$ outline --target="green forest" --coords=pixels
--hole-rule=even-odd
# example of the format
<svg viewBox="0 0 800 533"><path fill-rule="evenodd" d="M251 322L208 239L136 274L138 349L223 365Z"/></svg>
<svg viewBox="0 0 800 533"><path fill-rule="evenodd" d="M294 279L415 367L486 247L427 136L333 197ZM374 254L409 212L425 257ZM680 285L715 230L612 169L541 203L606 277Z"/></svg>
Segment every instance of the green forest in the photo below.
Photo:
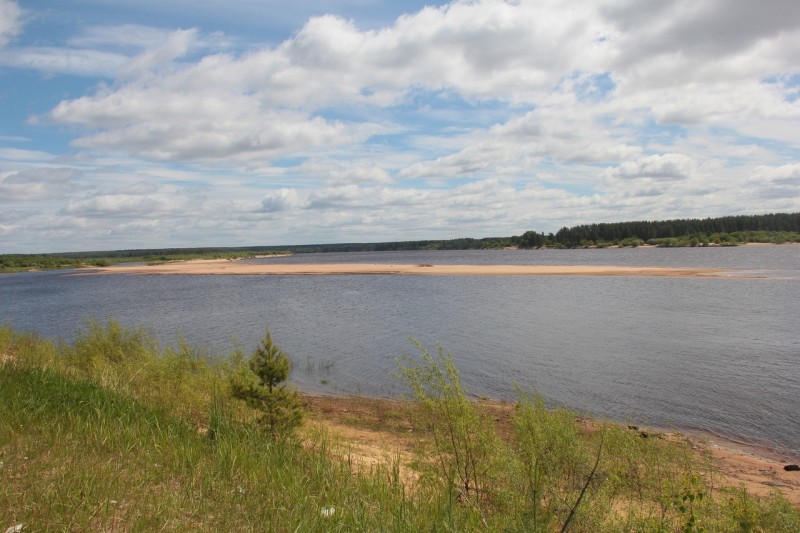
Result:
<svg viewBox="0 0 800 533"><path fill-rule="evenodd" d="M583 225L560 229L553 237L553 242L558 246L573 247L610 243L621 245L649 244L659 246L692 246L713 244L726 245L753 242L775 243L800 242L800 213L732 216L701 219L681 219L661 221L640 221Z"/></svg>
<svg viewBox="0 0 800 533"><path fill-rule="evenodd" d="M530 248L543 248L633 247L646 245L662 247L711 246L733 246L746 243L800 243L800 213L778 213L759 215L744 215L699 219L679 219L659 221L635 221L587 224L561 228L556 234L530 230L518 235L506 237L466 238L367 243L340 243L268 246L175 248L28 254L0 254L0 272L99 266L135 262L155 263L191 259L237 259L259 255L343 252L428 250L496 249L509 247Z"/></svg>

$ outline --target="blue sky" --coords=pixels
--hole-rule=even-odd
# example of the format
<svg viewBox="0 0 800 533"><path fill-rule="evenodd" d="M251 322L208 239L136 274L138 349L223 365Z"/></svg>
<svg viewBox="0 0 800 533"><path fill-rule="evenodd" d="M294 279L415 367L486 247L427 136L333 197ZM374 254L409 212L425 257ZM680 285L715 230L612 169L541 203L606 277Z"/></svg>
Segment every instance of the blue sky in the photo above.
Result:
<svg viewBox="0 0 800 533"><path fill-rule="evenodd" d="M793 0L611 0L577 4L563 0L429 3L368 0L292 2L245 0L206 1L86 0L59 2L0 0L0 253L171 247L264 245L498 236L592 222L714 216L800 210L800 3Z"/></svg>

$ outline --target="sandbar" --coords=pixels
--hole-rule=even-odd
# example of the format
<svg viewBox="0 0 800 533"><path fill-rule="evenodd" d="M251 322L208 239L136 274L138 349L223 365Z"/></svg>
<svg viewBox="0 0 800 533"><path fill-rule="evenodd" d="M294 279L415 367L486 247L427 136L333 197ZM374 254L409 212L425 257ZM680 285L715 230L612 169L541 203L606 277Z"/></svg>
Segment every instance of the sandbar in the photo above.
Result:
<svg viewBox="0 0 800 533"><path fill-rule="evenodd" d="M690 278L718 276L730 271L720 269L631 266L579 265L492 265L414 264L370 264L348 263L336 264L314 263L303 264L295 263L260 263L221 259L223 260L197 260L148 265L118 266L94 268L88 274L184 275L428 275L451 276L620 276Z"/></svg>

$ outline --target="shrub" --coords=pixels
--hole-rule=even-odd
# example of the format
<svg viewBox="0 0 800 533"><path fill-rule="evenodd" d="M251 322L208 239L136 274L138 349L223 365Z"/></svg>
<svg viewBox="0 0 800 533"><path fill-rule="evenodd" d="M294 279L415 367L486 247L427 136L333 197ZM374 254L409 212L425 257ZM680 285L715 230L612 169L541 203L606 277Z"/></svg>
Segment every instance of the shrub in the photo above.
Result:
<svg viewBox="0 0 800 533"><path fill-rule="evenodd" d="M447 490L460 501L476 503L480 507L490 502L499 488L498 479L502 474L505 458L504 447L494 430L493 421L484 413L479 412L474 404L469 401L461 384L459 373L451 355L438 346L436 356L431 355L418 341L412 340L420 351L420 362L405 356L398 359L397 364L399 372L393 375L406 384L411 391L411 399L418 404L418 423L433 437L433 449L428 457L433 459L432 464L440 479L445 482Z"/></svg>

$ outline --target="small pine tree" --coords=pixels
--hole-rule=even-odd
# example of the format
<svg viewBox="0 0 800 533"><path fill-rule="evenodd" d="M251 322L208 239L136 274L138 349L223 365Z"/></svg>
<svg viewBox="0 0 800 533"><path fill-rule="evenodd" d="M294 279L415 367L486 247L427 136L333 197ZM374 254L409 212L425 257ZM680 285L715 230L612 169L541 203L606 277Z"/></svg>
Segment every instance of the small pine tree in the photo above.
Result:
<svg viewBox="0 0 800 533"><path fill-rule="evenodd" d="M285 382L291 371L291 362L287 355L273 342L268 328L263 340L253 353L249 363L250 373L243 369L235 376L231 383L233 395L243 400L254 408L264 412L261 421L274 437L289 435L302 421L303 412L296 389L287 389Z"/></svg>

